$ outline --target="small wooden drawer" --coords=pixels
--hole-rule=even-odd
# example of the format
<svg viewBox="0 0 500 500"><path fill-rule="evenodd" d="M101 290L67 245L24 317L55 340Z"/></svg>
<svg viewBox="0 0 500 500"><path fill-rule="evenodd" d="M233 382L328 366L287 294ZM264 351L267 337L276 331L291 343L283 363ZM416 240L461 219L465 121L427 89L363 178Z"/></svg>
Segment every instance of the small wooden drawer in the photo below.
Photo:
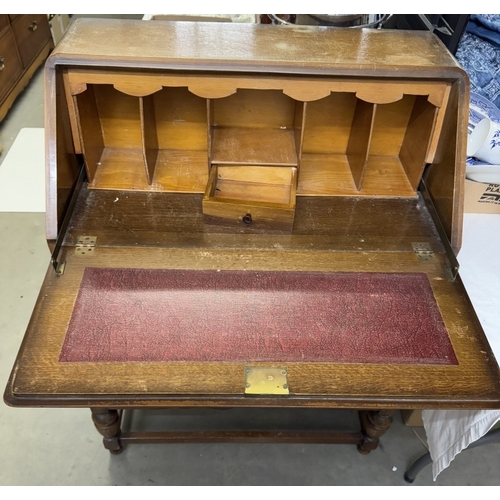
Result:
<svg viewBox="0 0 500 500"><path fill-rule="evenodd" d="M290 231L293 226L296 202L297 169L292 167L223 165L212 165L208 182L203 201L203 213L210 220L258 228L272 228Z"/></svg>

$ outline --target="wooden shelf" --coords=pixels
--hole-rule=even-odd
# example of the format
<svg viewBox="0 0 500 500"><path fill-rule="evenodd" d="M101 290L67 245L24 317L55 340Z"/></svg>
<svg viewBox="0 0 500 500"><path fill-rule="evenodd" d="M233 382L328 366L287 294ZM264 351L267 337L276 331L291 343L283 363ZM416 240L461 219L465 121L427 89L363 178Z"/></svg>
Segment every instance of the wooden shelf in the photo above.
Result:
<svg viewBox="0 0 500 500"><path fill-rule="evenodd" d="M208 176L207 155L206 151L189 151L189 152L177 150L160 150L157 159L152 187L162 191L200 193L204 193L208 180Z"/></svg>
<svg viewBox="0 0 500 500"><path fill-rule="evenodd" d="M410 184L406 175L400 159L396 156L392 157L388 156L371 156L368 160L362 189L360 191L361 195L376 197L417 197L416 190Z"/></svg>
<svg viewBox="0 0 500 500"><path fill-rule="evenodd" d="M346 155L307 154L302 156L299 179L297 189L297 195L314 196L349 196L401 198L416 197L416 192L410 184L399 158L395 156L370 156L366 165L362 188L357 191Z"/></svg>
<svg viewBox="0 0 500 500"><path fill-rule="evenodd" d="M143 154L142 149L105 148L98 164L94 178L89 184L89 188L102 189L125 190L148 190L150 187L147 181L144 164Z"/></svg>
<svg viewBox="0 0 500 500"><path fill-rule="evenodd" d="M257 128L238 128L234 127L226 128L215 127L213 131L212 163L221 164L240 164L297 166L298 162L294 129L288 130Z"/></svg>
<svg viewBox="0 0 500 500"><path fill-rule="evenodd" d="M150 185L147 180L142 149L129 149L105 148L102 155L93 181L89 184L89 188L98 189L127 190L204 193L208 179L208 171L205 152L192 152L188 155L182 151L169 151L161 150L158 154L153 181Z"/></svg>
<svg viewBox="0 0 500 500"><path fill-rule="evenodd" d="M320 196L331 196L335 194L341 196L349 196L356 192L356 189L349 166L346 155L322 154L304 154L301 159L300 174L297 189L297 195Z"/></svg>

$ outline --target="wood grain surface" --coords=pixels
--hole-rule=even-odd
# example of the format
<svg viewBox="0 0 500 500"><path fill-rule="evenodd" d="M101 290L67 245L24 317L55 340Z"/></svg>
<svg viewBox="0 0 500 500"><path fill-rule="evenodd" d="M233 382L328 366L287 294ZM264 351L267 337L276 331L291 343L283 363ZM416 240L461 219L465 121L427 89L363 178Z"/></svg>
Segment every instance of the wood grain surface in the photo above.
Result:
<svg viewBox="0 0 500 500"><path fill-rule="evenodd" d="M50 267L5 393L11 405L135 407L206 405L215 406L311 406L341 408L500 408L499 370L460 279L447 281L444 246L417 187L423 175L455 254L460 250L469 92L467 75L435 36L426 32L281 27L224 23L183 23L76 19L46 64L47 238L55 241L64 213L74 161L82 151L90 181L81 192L64 238L65 273L57 277ZM110 268L367 273L425 273L459 364L435 366L330 362L287 362L289 397L244 397L244 362L145 362L59 363L59 357L83 275L87 267ZM214 159L234 165L258 165L297 170L298 181L291 184L290 200L297 195L286 229L205 221L202 196L210 184L209 171ZM89 257L75 253L76 240L83 235L97 236L97 245ZM412 243L428 243L435 254L427 262L417 259ZM361 168L351 169L347 158L364 157ZM245 186L239 188L237 204L244 205ZM236 142L227 146L226 130ZM373 110L363 119L361 108Z"/></svg>
<svg viewBox="0 0 500 500"><path fill-rule="evenodd" d="M49 270L9 386L7 399L12 404L83 405L87 404L162 405L178 404L243 405L300 405L344 407L392 407L493 408L499 405L498 369L460 280L450 282L446 280L440 244L424 206L417 200L386 200L335 198L304 198L298 209L292 236L266 231L259 234L238 234L231 230L224 234L219 226L214 234L205 232L198 195L157 194L154 205L150 193L121 193L122 198L115 203L111 192L84 189L67 241L65 274L59 277ZM395 273L422 272L427 275L458 360L457 366L402 366L347 363L288 363L291 396L287 399L249 401L243 395L243 363L88 363L59 363L59 356L84 271L88 267L136 267L150 269L216 269ZM71 245L71 234L87 234L99 227L97 248L91 257L76 256ZM419 261L412 250L411 241L428 241L436 253L430 261ZM197 215L190 211L198 205Z"/></svg>
<svg viewBox="0 0 500 500"><path fill-rule="evenodd" d="M242 396L244 363L157 363L59 363L59 356L85 267L137 267L138 262L147 269L210 269L314 271L347 272L426 272L458 360L458 365L446 366L382 365L347 363L287 363L291 396L320 404L326 396L333 406L385 406L388 400L399 407L490 408L499 406L499 385L497 366L460 282L448 282L443 276L441 255L428 262L419 262L412 252L372 252L368 255L362 252L295 251L273 252L266 250L242 250L143 248L97 248L92 257L84 258L68 251L65 275L58 277L50 268L31 322L9 388L17 404L21 404L24 398L64 403L105 400L109 402L126 395L140 405L142 396L146 405L152 395L165 395L164 405L177 395L191 395L191 400L205 397L216 403L221 395Z"/></svg>
<svg viewBox="0 0 500 500"><path fill-rule="evenodd" d="M276 118L286 108L281 105L286 99L307 104L329 99L332 93L341 94L340 101L349 100L348 94L360 100L377 104L380 109L375 118L370 156L394 156L405 130L406 103L416 96L424 96L436 110L436 117L426 154L427 163L433 160L435 152L444 150L445 134L454 132L443 128L446 115L461 115L453 126L461 131L454 135L457 148L448 154L446 171L451 169L457 181L464 173L462 159L467 122L464 107L467 76L436 38L429 34L394 30L324 30L312 27L292 27L280 30L272 26L201 23L143 22L81 19L74 23L65 38L48 61L46 103L48 109L54 109L57 81L51 73L66 72L67 96L84 94L90 86L112 86L113 92L137 99L151 96L155 104L158 131L164 127L158 138L160 150L205 150L201 119L203 106L195 104L195 114L179 115L174 109L179 102L182 109L193 109L190 105L207 99L208 141L206 148L208 158L212 157L214 116L219 113L213 102L241 102L246 113L230 115L234 105L227 106L229 122L242 118L255 104L255 92L272 96L270 109L260 105L258 115ZM302 152L344 155L350 130L348 106L338 117L340 125L319 119L311 106L309 117L297 105L292 123L299 169ZM59 111L56 120L47 118L49 171L47 233L48 240L55 239L60 219L55 207L62 206L58 201L56 151L71 149L62 140L52 141L54 125L65 111ZM447 229L454 249L460 248L462 192L454 190L449 198L437 201L438 211L446 219L451 210L453 222ZM320 166L310 193L306 186L298 190L299 195L340 194L345 192L346 182L336 193L331 185L316 186L325 168ZM163 189L163 183L151 183L155 152L147 145L146 162L138 171L146 170L152 190ZM89 164L99 162L99 145L89 144ZM81 135L74 130L78 120L72 118L75 151L81 151ZM180 191L195 191L203 176ZM448 99L452 85L460 92L459 99ZM437 183L432 183L430 190L433 198L439 198ZM408 182L402 180L398 190L406 192ZM133 46L122 42L131 36L135 39ZM135 147L135 132L131 131L130 143ZM124 105L125 116L133 117L133 113ZM316 109L327 115L328 110L321 105ZM73 103L68 103L69 112L76 113ZM329 130L321 131L322 123L328 123ZM165 42L151 47L158 38ZM177 92L185 97L170 99ZM173 181L166 189L177 189ZM96 38L107 40L105 44L97 43ZM255 145L260 139L249 135ZM177 43L180 38L188 40L181 45ZM164 111L166 121L157 114ZM388 196L395 196L395 191L389 190ZM245 116L247 125L255 126ZM106 136L113 139L113 133L106 132ZM88 169L91 175L95 168L91 165ZM410 186L418 185L412 177ZM169 138L179 146L168 144ZM101 103L103 113L108 108ZM153 129L147 124L143 130Z"/></svg>

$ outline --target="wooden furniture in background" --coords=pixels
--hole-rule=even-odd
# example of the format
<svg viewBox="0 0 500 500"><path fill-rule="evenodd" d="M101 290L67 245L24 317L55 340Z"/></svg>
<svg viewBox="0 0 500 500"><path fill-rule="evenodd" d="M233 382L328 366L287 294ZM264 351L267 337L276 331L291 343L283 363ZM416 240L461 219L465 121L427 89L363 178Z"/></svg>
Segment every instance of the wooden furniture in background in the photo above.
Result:
<svg viewBox="0 0 500 500"><path fill-rule="evenodd" d="M36 70L45 60L54 46L46 14L0 14L0 122L4 118L17 97L26 86Z"/></svg>
<svg viewBox="0 0 500 500"><path fill-rule="evenodd" d="M433 34L422 32L282 27L225 23L145 22L78 19L48 61L46 77L47 192L47 236L54 257L5 393L5 401L15 406L89 407L107 449L117 454L129 442L248 440L351 442L365 453L376 448L396 409L500 407L499 369L461 282L456 258L461 242L468 109L468 77ZM103 331L88 333L96 349L84 349L86 359L60 358L72 322L81 317L74 310L87 268L105 268L120 279L127 269L149 269L148 276L170 269L183 269L187 278L175 287L182 292L199 269L234 277L233 270L255 274L292 273L300 280L312 273L396 275L411 282L417 276L427 284L439 315L433 314L454 353L430 362L417 356L393 357L392 346L382 358L361 361L325 355L321 362L286 359L277 348L272 362L233 359L221 343L214 340L215 361L200 361L188 352L182 360L138 361L126 354L103 361L94 353L113 348ZM128 433L121 429L120 414L127 408L204 407L307 408L360 409L361 430L355 433L249 432ZM130 290L134 305L124 312L123 338L130 329L148 325L141 333L158 343L150 305L174 296L161 285L148 289L101 280L107 302L123 308L118 290ZM189 302L195 297L223 301L228 292L185 293L177 309L185 308L196 344L197 325L218 335L220 322L206 323L209 316ZM388 307L373 317L373 326L355 334L364 347L377 344L386 333ZM431 310L406 309L410 331L422 329L431 346L438 339L421 325ZM356 308L388 299L380 289L352 296ZM227 315L249 328L251 299ZM260 392L245 376L269 369ZM77 327L81 335L102 322L94 316ZM123 339L115 344L127 351L130 347ZM265 381L279 379L279 391ZM290 325L280 319L284 337ZM168 352L168 342L159 342L158 348ZM339 325L352 309L339 316Z"/></svg>

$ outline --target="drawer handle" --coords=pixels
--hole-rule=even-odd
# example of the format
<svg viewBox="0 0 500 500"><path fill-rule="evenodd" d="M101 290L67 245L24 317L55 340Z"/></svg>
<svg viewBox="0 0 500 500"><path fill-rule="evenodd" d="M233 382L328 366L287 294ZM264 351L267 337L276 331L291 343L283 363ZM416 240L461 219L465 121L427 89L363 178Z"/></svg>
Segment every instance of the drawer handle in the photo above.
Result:
<svg viewBox="0 0 500 500"><path fill-rule="evenodd" d="M5 57L0 57L0 72L4 70L5 69L4 58Z"/></svg>
<svg viewBox="0 0 500 500"><path fill-rule="evenodd" d="M244 217L243 215L243 219L242 219L245 224L250 225L252 222L252 218L251 214L247 213Z"/></svg>
<svg viewBox="0 0 500 500"><path fill-rule="evenodd" d="M29 30L33 32L37 30L38 27L37 22L35 19L28 27Z"/></svg>

